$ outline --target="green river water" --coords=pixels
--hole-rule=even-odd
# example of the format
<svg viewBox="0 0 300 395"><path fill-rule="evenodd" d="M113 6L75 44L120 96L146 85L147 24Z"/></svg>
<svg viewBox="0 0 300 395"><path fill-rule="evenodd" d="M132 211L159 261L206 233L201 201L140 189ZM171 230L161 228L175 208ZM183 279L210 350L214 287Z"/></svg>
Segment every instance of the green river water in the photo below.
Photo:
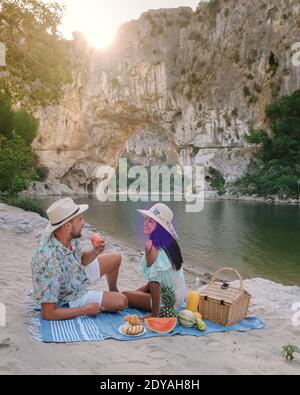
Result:
<svg viewBox="0 0 300 395"><path fill-rule="evenodd" d="M190 266L211 272L223 266L228 266L239 270L245 278L262 277L285 284L291 284L300 285L300 245L299 241L300 229L300 206L270 205L262 203L252 203L224 201L220 202L207 201L202 212L194 214L188 214L185 210L185 203L167 203L175 212L175 225L180 237L180 245L182 249L185 262ZM101 230L126 243L130 246L142 250L145 239L143 235L143 219L135 210L151 207L152 203L114 202L101 203L96 198L78 198L74 200L79 204L88 203L91 207L85 215L86 220L101 232ZM55 199L42 200L43 207L48 207Z"/></svg>

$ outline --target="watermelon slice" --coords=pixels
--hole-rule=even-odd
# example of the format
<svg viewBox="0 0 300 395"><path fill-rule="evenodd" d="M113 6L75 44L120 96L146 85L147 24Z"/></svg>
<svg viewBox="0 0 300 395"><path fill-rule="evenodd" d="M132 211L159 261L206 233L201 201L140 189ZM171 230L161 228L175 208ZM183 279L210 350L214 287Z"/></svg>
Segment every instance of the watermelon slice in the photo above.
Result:
<svg viewBox="0 0 300 395"><path fill-rule="evenodd" d="M150 318L145 320L146 325L149 330L156 333L161 334L167 334L171 332L176 328L177 324L177 318Z"/></svg>

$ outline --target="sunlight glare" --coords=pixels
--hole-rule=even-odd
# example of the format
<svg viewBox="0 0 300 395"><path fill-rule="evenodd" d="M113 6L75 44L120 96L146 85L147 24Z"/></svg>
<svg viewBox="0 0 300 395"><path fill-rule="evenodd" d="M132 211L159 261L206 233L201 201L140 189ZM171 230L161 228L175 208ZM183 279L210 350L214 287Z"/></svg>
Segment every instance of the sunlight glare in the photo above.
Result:
<svg viewBox="0 0 300 395"><path fill-rule="evenodd" d="M101 48L106 48L110 46L113 42L116 34L117 26L115 29L113 26L109 26L109 24L99 24L98 26L92 25L91 25L87 22L87 23L82 25L82 31L84 36L88 42L89 44L98 49Z"/></svg>

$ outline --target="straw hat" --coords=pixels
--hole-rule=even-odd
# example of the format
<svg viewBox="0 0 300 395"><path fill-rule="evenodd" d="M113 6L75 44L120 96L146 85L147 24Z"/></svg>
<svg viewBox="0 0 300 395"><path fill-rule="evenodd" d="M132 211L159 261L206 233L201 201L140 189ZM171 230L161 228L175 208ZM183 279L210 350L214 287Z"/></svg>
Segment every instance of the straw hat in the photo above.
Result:
<svg viewBox="0 0 300 395"><path fill-rule="evenodd" d="M178 235L175 230L172 223L174 218L174 215L171 209L167 206L159 203L154 206L149 210L136 210L145 217L150 218L154 220L158 223L169 233L170 233L173 238L177 239Z"/></svg>
<svg viewBox="0 0 300 395"><path fill-rule="evenodd" d="M75 204L71 198L65 198L67 199L62 199L58 201L51 205L47 211L47 215L49 219L49 224L46 229L46 233L52 233L68 222L75 218L83 213L88 210L89 206L87 205L79 205Z"/></svg>

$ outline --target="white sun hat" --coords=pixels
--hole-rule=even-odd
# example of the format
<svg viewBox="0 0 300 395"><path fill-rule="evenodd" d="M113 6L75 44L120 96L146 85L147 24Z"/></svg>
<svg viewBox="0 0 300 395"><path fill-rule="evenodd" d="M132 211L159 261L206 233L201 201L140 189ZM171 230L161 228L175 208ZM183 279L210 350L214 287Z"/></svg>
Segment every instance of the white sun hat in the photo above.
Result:
<svg viewBox="0 0 300 395"><path fill-rule="evenodd" d="M88 210L89 206L87 205L79 205L75 204L71 198L66 198L57 201L51 205L47 211L47 215L49 219L49 223L45 231L47 233L52 233L68 222L75 218L83 213Z"/></svg>
<svg viewBox="0 0 300 395"><path fill-rule="evenodd" d="M171 209L167 206L159 203L155 205L149 210L136 210L145 217L150 218L154 220L162 226L173 238L178 239L178 235L175 230L173 225L174 215Z"/></svg>

